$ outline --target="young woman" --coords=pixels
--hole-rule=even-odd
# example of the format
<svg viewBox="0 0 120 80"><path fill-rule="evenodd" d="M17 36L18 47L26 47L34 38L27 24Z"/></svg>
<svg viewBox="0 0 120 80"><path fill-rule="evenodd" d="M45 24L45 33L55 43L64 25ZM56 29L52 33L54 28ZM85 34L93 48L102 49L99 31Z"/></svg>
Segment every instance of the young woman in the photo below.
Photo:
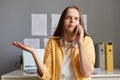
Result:
<svg viewBox="0 0 120 80"><path fill-rule="evenodd" d="M79 9L75 6L70 6L66 8L65 8L62 14L61 15L58 25L54 34L50 38L46 46L45 50L44 59L44 63L42 64L39 60L38 56L36 53L35 49L31 46L19 42L15 42L14 40L13 45L23 50L29 51L32 55L36 63L37 67L37 72L40 79L45 80L91 80L91 78L90 76L94 69L95 57L94 45L92 40L90 36L89 37L87 33L85 30L81 14Z"/></svg>

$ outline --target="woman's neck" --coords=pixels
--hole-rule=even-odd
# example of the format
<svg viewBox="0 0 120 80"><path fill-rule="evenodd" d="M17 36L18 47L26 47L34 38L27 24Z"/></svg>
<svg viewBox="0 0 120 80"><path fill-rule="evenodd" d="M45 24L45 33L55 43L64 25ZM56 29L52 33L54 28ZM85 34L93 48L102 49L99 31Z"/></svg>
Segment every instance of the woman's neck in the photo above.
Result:
<svg viewBox="0 0 120 80"><path fill-rule="evenodd" d="M70 34L65 34L64 37L65 40L69 42L72 42L75 38L75 36L71 33L72 34L68 33Z"/></svg>

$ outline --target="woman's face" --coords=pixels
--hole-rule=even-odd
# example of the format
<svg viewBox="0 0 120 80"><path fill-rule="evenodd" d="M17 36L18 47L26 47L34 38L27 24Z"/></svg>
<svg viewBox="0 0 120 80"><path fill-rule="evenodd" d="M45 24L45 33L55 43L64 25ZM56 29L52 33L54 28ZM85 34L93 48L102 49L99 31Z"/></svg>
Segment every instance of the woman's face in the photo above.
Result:
<svg viewBox="0 0 120 80"><path fill-rule="evenodd" d="M64 28L65 32L70 33L72 33L74 29L78 24L79 26L80 15L79 17L79 12L74 8L69 8L67 12L66 16L64 20Z"/></svg>

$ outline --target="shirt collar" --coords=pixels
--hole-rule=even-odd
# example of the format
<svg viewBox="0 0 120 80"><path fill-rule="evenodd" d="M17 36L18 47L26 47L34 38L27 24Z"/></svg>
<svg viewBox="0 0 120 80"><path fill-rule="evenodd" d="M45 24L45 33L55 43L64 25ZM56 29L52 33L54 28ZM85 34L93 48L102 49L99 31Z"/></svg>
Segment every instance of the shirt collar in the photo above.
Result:
<svg viewBox="0 0 120 80"><path fill-rule="evenodd" d="M62 38L60 38L60 45L63 47L65 47L65 40ZM73 40L72 42L72 46L75 47L77 47L77 43L76 40Z"/></svg>

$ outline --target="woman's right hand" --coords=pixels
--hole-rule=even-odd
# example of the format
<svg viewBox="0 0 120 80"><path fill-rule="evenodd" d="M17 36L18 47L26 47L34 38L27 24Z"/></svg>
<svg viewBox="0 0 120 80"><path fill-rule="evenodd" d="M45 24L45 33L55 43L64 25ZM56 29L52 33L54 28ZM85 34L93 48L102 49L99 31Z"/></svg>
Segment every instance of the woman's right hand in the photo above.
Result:
<svg viewBox="0 0 120 80"><path fill-rule="evenodd" d="M36 52L35 48L29 45L23 44L25 43L18 42L14 42L16 41L12 42L13 45L23 50L30 52L32 54L36 64L37 68L37 70L40 76L42 76L44 73L44 67L42 63L40 61L38 56L33 53L37 53Z"/></svg>
<svg viewBox="0 0 120 80"><path fill-rule="evenodd" d="M23 50L27 51L31 53L35 52L35 48L29 45L19 42L13 41L12 44L17 47Z"/></svg>

